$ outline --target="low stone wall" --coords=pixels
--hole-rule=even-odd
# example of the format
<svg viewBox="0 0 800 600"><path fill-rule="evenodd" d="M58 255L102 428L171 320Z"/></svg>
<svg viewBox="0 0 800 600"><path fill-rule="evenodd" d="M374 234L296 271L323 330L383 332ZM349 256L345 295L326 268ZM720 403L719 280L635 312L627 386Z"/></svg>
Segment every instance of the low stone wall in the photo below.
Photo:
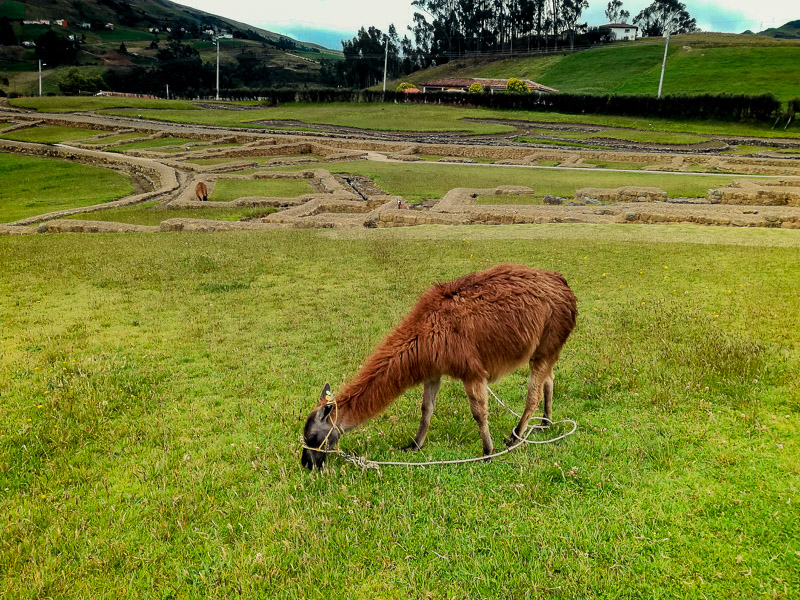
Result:
<svg viewBox="0 0 800 600"><path fill-rule="evenodd" d="M576 190L575 197L575 201L582 202L594 201L611 203L632 202L666 202L668 198L666 191L653 187L625 186L617 188L583 188Z"/></svg>
<svg viewBox="0 0 800 600"><path fill-rule="evenodd" d="M766 206L783 206L800 207L800 179L791 179L766 182L762 181L742 180L733 182L730 186L709 190L707 198L711 203L720 204Z"/></svg>
<svg viewBox="0 0 800 600"><path fill-rule="evenodd" d="M154 233L159 231L159 226L147 226L112 222L85 220L55 220L42 223L37 229L39 233Z"/></svg>

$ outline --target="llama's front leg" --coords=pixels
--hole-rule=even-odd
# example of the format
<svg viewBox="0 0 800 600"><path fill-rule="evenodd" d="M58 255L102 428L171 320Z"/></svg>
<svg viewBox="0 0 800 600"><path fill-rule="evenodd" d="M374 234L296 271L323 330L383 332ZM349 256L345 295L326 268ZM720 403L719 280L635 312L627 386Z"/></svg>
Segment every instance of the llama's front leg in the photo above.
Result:
<svg viewBox="0 0 800 600"><path fill-rule="evenodd" d="M418 431L412 443L405 447L404 450L419 450L424 443L429 429L431 419L435 406L435 400L441 384L441 378L428 381L424 383L421 411L421 419Z"/></svg>
<svg viewBox="0 0 800 600"><path fill-rule="evenodd" d="M493 454L493 444L488 425L488 404L487 381L484 379L479 381L465 382L464 387L469 400L471 410L474 418L478 426L480 435L482 440L483 452L485 456Z"/></svg>

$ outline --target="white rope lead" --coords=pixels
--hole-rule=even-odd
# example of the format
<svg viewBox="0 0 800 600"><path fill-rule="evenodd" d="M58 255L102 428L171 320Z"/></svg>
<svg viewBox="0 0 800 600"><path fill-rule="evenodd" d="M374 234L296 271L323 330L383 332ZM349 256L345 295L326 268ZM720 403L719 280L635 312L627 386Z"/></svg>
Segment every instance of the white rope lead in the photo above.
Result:
<svg viewBox="0 0 800 600"><path fill-rule="evenodd" d="M569 431L555 438L544 440L532 440L528 439L533 432L542 427L528 424L525 435L521 438L512 428L512 434L518 441L504 450L490 455L465 459L413 462L389 461L374 461L362 456L346 453L340 450L329 451L340 455L346 461L354 464L364 469L378 469L382 466L401 466L420 467L446 465L461 464L485 461L502 456L511 452L524 444L544 444L553 443L572 435L577 429L577 423L570 419L553 422L544 417L531 417L542 422L546 421L553 425L571 423L572 427ZM498 403L512 414L519 418L519 414L514 411L501 401L487 385L488 390Z"/></svg>

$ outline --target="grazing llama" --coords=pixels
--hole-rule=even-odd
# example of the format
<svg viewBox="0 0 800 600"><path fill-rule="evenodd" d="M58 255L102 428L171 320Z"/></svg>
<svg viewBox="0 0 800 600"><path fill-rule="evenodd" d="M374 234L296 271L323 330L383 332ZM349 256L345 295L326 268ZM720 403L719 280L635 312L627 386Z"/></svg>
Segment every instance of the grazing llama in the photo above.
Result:
<svg viewBox="0 0 800 600"><path fill-rule="evenodd" d="M208 190L206 184L203 182L199 182L196 186L195 191L197 199L201 201L208 201Z"/></svg>
<svg viewBox="0 0 800 600"><path fill-rule="evenodd" d="M510 444L523 433L544 394L544 418L552 418L553 369L562 348L576 323L577 300L561 274L513 264L504 264L448 282L435 285L422 295L410 312L382 342L357 373L332 400L328 383L323 389L318 407L312 411L305 424L302 465L310 469L323 468L328 451L336 447L341 434L367 421L382 412L406 389L423 383L421 423L413 442L406 449L421 449L426 437L442 375L462 380L481 437L484 456L492 454L494 448L488 425L488 405L487 384L528 363L530 367L526 404L519 423L505 443Z"/></svg>

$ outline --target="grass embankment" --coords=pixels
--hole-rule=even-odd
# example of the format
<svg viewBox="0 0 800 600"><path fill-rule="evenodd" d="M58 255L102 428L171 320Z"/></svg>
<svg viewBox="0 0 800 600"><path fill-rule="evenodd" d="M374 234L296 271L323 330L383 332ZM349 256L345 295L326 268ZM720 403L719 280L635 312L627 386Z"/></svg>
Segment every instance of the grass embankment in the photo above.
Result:
<svg viewBox="0 0 800 600"><path fill-rule="evenodd" d="M189 101L114 97L84 97L70 96L46 97L37 97L17 98L12 100L12 104L19 107L33 109L43 112L62 113L79 111L121 108L164 109L197 110L196 106Z"/></svg>
<svg viewBox="0 0 800 600"><path fill-rule="evenodd" d="M784 101L798 96L798 90L794 83L800 76L800 42L755 36L723 34L690 34L671 36L663 94L738 94L771 93ZM420 85L426 81L447 77L527 78L568 93L613 94L656 94L665 44L662 38L646 38L640 40L600 47L581 52L508 59L489 62L456 60L442 66L408 75L406 80ZM390 85L393 90L399 81Z"/></svg>
<svg viewBox="0 0 800 600"><path fill-rule="evenodd" d="M653 226L647 228L557 225L352 232L281 231L265 234L0 237L0 390L0 499L2 592L20 597L328 597L344 590L353 598L474 597L632 598L798 596L799 383L798 232ZM490 464L417 470L362 471L333 458L322 476L299 467L301 425L327 379L337 390L427 285L507 260L562 271L579 299L579 323L557 367L554 415L577 420L579 433L563 442L526 449ZM408 392L383 416L344 437L342 446L377 459L439 459L476 456L481 442L459 383L444 382L423 455L393 452L412 438L419 418L419 388ZM524 397L527 374L520 370L493 387L516 408ZM497 445L516 422L492 405L490 426Z"/></svg>
<svg viewBox="0 0 800 600"><path fill-rule="evenodd" d="M179 145L184 146L193 142L198 142L193 138L171 137L165 137L117 145L107 149L109 151L122 153L128 150L133 150L138 149L158 151L159 148ZM185 150L185 146L179 150Z"/></svg>
<svg viewBox="0 0 800 600"><path fill-rule="evenodd" d="M111 201L132 193L133 187L129 179L120 173L107 169L52 159L36 158L0 153L0 179L4 182L0 189L0 223L12 222L24 218L58 210L92 205Z"/></svg>

